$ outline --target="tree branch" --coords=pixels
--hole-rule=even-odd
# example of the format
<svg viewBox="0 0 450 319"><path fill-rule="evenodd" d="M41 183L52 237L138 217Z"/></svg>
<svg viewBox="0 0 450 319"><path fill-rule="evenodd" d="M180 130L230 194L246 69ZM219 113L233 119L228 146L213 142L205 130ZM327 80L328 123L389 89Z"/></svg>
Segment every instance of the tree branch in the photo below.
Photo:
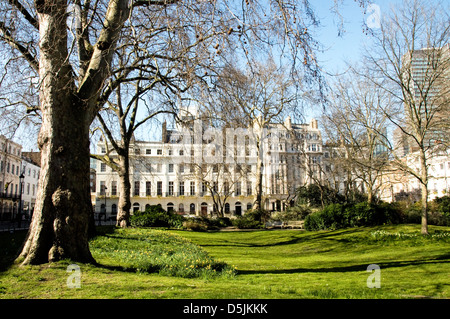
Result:
<svg viewBox="0 0 450 319"><path fill-rule="evenodd" d="M15 39L13 37L7 26L6 26L4 22L0 21L0 30L3 34L3 38L5 42L6 42L13 48L19 51L22 55L29 63L32 68L38 72L39 70L39 64L35 57L29 52L29 50Z"/></svg>
<svg viewBox="0 0 450 319"><path fill-rule="evenodd" d="M16 7L19 11L24 17L32 26L38 30L39 30L39 24L36 18L32 16L22 4L17 0L8 0L8 1L12 6Z"/></svg>

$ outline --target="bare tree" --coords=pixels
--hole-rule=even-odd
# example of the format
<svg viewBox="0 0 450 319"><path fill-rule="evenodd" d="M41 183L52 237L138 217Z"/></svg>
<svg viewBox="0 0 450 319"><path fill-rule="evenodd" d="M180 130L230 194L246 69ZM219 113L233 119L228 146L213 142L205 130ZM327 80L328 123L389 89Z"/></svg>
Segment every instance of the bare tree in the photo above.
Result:
<svg viewBox="0 0 450 319"><path fill-rule="evenodd" d="M365 78L359 76L354 72L350 71L347 75L341 76L332 87L329 103L323 113L322 119L324 130L330 142L345 149L341 157L332 158L341 162L352 177L356 177L364 186L364 190L367 194L368 202L371 203L377 192L379 181L388 162L388 150L385 145L386 144L389 121L385 114L391 106L390 96ZM351 183L351 178L346 180Z"/></svg>
<svg viewBox="0 0 450 319"><path fill-rule="evenodd" d="M417 167L395 152L391 153L395 156L395 162L398 167L412 176L420 183L422 191L422 234L428 234L428 202L429 160L437 141L449 133L444 126L444 114L449 110L449 89L448 80L450 61L450 53L448 42L450 31L448 7L415 0L408 0L403 3L401 7L393 9L389 15L384 15L380 31L373 33L374 43L367 51L365 55L365 64L369 70L363 72L368 79L391 96L391 100L398 108L394 115L391 110L381 109L390 121L403 136L403 140L408 142L409 151L415 152L420 163ZM399 145L392 144L388 146L393 150Z"/></svg>

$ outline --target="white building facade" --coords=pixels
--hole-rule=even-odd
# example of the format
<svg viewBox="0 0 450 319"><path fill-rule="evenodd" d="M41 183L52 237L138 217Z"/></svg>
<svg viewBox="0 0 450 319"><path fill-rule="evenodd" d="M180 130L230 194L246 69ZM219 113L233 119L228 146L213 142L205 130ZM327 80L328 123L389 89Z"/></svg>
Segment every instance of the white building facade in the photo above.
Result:
<svg viewBox="0 0 450 319"><path fill-rule="evenodd" d="M23 213L23 218L28 218L32 216L34 209L36 201L40 171L40 165L36 161L29 157L27 157L25 151L23 154L21 174L23 174L22 195L22 204L21 208Z"/></svg>
<svg viewBox="0 0 450 319"><path fill-rule="evenodd" d="M0 220L10 220L15 218L19 210L20 196L20 179L22 159L21 160L22 146L1 135L0 137Z"/></svg>
<svg viewBox="0 0 450 319"><path fill-rule="evenodd" d="M130 147L131 211L141 211L150 205L160 205L167 210L189 215L214 216L219 210L229 217L242 215L253 206L256 199L259 167L261 167L262 193L262 207L268 210L282 210L294 197L295 189L304 184L313 182L311 175L312 164L320 162L322 154L322 140L316 119L307 124L293 124L288 116L283 124L266 125L262 128L256 125L248 128L218 129L206 127L202 121L196 120L187 125L169 129L162 125L162 141L133 141ZM97 214L106 212L107 217L114 218L118 210L119 188L119 175L105 164L97 160L95 183L95 210ZM98 155L105 154L108 148L102 140L98 145L97 151ZM111 152L109 156L114 157L115 153Z"/></svg>

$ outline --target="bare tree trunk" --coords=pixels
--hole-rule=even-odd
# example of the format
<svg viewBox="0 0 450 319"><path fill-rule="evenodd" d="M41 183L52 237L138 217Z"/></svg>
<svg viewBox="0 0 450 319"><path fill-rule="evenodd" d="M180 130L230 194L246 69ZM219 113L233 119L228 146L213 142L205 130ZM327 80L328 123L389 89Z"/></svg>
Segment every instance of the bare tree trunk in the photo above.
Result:
<svg viewBox="0 0 450 319"><path fill-rule="evenodd" d="M428 188L425 183L421 185L422 194L421 203L422 207L421 222L421 233L425 235L428 235Z"/></svg>
<svg viewBox="0 0 450 319"><path fill-rule="evenodd" d="M256 183L255 187L256 193L256 199L254 204L253 207L254 210L258 210L262 209L262 181L263 177L262 166L262 161L259 155L258 157L256 167Z"/></svg>
<svg viewBox="0 0 450 319"><path fill-rule="evenodd" d="M369 205L372 204L373 200L373 196L372 191L370 188L367 193L367 202Z"/></svg>
<svg viewBox="0 0 450 319"><path fill-rule="evenodd" d="M421 233L424 235L428 235L428 176L425 151L421 151L421 157L420 161L421 165L421 193L422 191L421 198L421 208L422 212L421 217Z"/></svg>
<svg viewBox="0 0 450 319"><path fill-rule="evenodd" d="M63 2L59 1L40 16L40 59L39 64L40 80L40 102L42 114L42 124L38 139L38 144L41 151L41 171L35 211L26 242L19 258L23 258L23 264L37 264L69 258L75 261L86 262L94 262L88 243L88 229L90 218L93 213L90 197L89 184L89 130L90 120L83 102L77 99L74 93L74 84L72 70L68 62L66 27L64 22L66 7ZM74 122L78 125L67 125Z"/></svg>
<svg viewBox="0 0 450 319"><path fill-rule="evenodd" d="M65 112L60 115L43 113L43 123L39 137L41 152L41 161L40 184L30 231L21 255L24 259L23 264L37 264L69 258L75 261L88 262L94 261L89 250L88 239L88 230L90 218L93 212L90 200L89 183L89 162L84 159L89 157L89 124L84 125L85 131L77 130L70 126L64 125L65 121L86 121L81 114L70 110L74 106L67 102L61 101L59 111L54 113ZM52 127L44 124L53 121ZM64 107L69 110L63 112Z"/></svg>
<svg viewBox="0 0 450 319"><path fill-rule="evenodd" d="M129 164L128 147L124 151L128 154L124 155L119 155L119 164L120 166L119 171L119 195L118 210L116 226L120 227L125 228L129 226L129 221L131 205L131 187L129 169Z"/></svg>

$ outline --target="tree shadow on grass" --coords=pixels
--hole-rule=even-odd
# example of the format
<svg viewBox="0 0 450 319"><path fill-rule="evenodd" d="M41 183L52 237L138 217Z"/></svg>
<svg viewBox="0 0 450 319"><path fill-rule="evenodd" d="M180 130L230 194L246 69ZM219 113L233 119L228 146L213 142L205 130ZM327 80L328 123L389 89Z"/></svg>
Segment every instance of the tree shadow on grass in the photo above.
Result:
<svg viewBox="0 0 450 319"><path fill-rule="evenodd" d="M263 274L283 274L306 273L334 273L364 271L366 271L368 264L360 264L356 265L343 266L331 267L309 268L274 269L268 270L239 270L238 273L240 275ZM417 266L427 264L431 264L450 263L450 254L447 253L436 257L418 260L406 260L399 261L383 262L377 263L381 270L389 268L405 267L410 266Z"/></svg>
<svg viewBox="0 0 450 319"><path fill-rule="evenodd" d="M333 239L337 236L349 235L363 231L363 228L350 228L336 231L305 232L300 232L297 234L290 236L284 240L275 242L265 243L255 243L250 241L229 240L223 239L220 244L201 244L202 247L253 247L255 248L272 247L290 245L307 242L312 240L329 239ZM341 240L340 238L336 240Z"/></svg>

